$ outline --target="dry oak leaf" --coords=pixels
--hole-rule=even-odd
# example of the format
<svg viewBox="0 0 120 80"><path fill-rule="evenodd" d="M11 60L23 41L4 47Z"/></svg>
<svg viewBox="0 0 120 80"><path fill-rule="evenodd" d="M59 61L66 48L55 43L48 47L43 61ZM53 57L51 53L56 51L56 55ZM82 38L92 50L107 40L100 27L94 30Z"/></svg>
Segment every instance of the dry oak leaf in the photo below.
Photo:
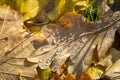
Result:
<svg viewBox="0 0 120 80"><path fill-rule="evenodd" d="M81 16L77 22L78 23L74 23L74 27L73 27L69 29L64 27L59 27L62 25L56 25L56 27L50 24L44 25L41 30L41 31L46 38L47 43L44 45L39 45L37 49L33 55L27 58L29 60L32 62L39 63L39 67L43 69L48 68L46 67L50 66L52 71L57 71L62 65L67 58L70 57L70 59L68 63L68 72L70 73L74 73L77 78L78 78L81 73L85 72L88 67L91 63L90 61L92 57L92 55L96 46L96 44L98 45L97 50L99 50L101 53L97 56L101 59L104 57L107 50L104 50L110 48L114 40L114 35L117 28L116 25L114 27L113 25L120 20L118 16L120 15L118 14L115 18L114 14L111 14L111 15L104 19L99 22L94 23L89 25L85 23L84 18ZM33 44L35 44L34 42ZM115 20L112 20L113 19ZM109 46L106 46L107 45Z"/></svg>
<svg viewBox="0 0 120 80"><path fill-rule="evenodd" d="M35 39L36 39L36 35L33 35L28 32L27 31L23 29L23 19L22 15L21 15L15 11L10 8L11 7L8 7L4 8L0 8L0 13L1 11L0 15L2 20L3 20L1 24L0 25L0 79L11 80L13 79L16 80L19 78L19 74L21 74L21 78L25 80L32 80L37 74L35 67L38 65L32 65L28 64L28 61L27 63L26 58L30 55L32 54L35 49L32 45L31 42L32 41Z"/></svg>
<svg viewBox="0 0 120 80"><path fill-rule="evenodd" d="M90 58L92 54L96 44L95 43L100 35L102 35L101 39L99 40L103 40L105 38L102 36L107 35L111 35L109 34L112 33L112 36L108 37L106 37L105 41L109 39L110 39L110 42L114 42L113 41L114 32L116 31L115 25L113 30L111 27L111 25L115 24L115 22L117 22L119 17L114 21L110 20L109 17L104 21L100 22L102 23L97 23L88 25L84 22L82 16L81 17L78 21L78 24L73 27L69 29L67 29L63 27L59 27L59 25L56 26L56 27L50 24L44 25L41 30L42 35L44 36L46 40L45 44L41 44L38 41L36 45L36 40L38 40L42 37L41 36L40 34L29 34L28 32L24 31L22 32L25 33L22 37L22 38L18 44L15 40L15 46L9 47L12 49L8 49L6 52L2 52L6 54L0 58L0 72L2 76L0 77L7 79L11 77L12 75L12 78L16 79L17 75L20 73L22 77L23 78L31 80L32 79L37 75L36 70L36 66L38 66L38 64L41 69L45 69L49 66L51 67L52 71L55 71L59 69L64 63L69 56L70 58L68 67L68 71L74 73L75 76L79 76L83 71L87 69L87 66L91 63L86 63ZM33 62L38 63L33 65L28 63L29 60L33 60L29 62ZM16 38L16 36L12 36L12 38L7 37L9 38L7 39L12 41L13 38ZM101 46L102 41L99 41L100 45L99 43L98 46ZM3 18L4 20L3 24L7 19ZM102 53L104 54L106 51ZM108 23L108 26L104 26L107 25ZM7 47L5 46L6 47L1 47L3 48ZM4 26L1 27L4 28ZM13 29L12 29L13 31L15 30ZM17 34L20 35L20 33ZM69 67L73 66L72 67L72 68ZM52 63L53 65L50 64Z"/></svg>
<svg viewBox="0 0 120 80"><path fill-rule="evenodd" d="M114 48L110 48L110 50L108 52L106 57L98 62L98 64L99 64L106 67L105 73L105 77L106 76L112 79L113 80L117 80L119 76L119 70L120 72L119 67L120 65L119 64L120 54L119 56L120 52L120 51L119 51Z"/></svg>
<svg viewBox="0 0 120 80"><path fill-rule="evenodd" d="M78 24L79 20L81 16L80 14L77 14L70 12L68 13L67 13L63 16L60 18L59 22L61 26L67 28L71 28Z"/></svg>

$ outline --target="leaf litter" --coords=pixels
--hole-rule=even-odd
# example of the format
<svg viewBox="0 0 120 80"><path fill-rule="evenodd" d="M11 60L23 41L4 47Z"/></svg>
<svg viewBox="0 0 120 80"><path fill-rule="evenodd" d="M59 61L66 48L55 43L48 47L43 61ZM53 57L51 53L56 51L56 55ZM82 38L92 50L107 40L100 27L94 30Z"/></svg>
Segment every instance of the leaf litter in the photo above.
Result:
<svg viewBox="0 0 120 80"><path fill-rule="evenodd" d="M0 79L7 80L13 79L18 80L16 79L31 80L40 77L41 80L45 80L51 78L51 80L57 80L55 79L64 80L77 80L75 79L86 80L84 79L93 80L103 78L107 76L107 78L114 79L119 79L119 51L112 47L113 44L116 31L118 28L119 22L120 12L115 12L108 15L109 11L107 12L106 13L105 18L103 18L99 21L98 22L90 23L86 22L86 20L82 15L74 13L66 13L59 19L58 24L51 23L43 25L40 32L35 34L30 32L24 28L23 21L23 16L9 7L5 8L0 8L1 13L0 14L3 20L1 24L0 25L1 29L0 38L0 71Z"/></svg>

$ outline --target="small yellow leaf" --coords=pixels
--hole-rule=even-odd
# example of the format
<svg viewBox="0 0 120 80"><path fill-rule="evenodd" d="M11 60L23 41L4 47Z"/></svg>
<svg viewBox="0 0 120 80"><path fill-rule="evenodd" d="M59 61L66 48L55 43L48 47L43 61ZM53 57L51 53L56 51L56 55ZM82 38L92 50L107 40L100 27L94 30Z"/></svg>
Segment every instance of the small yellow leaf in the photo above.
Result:
<svg viewBox="0 0 120 80"><path fill-rule="evenodd" d="M90 67L87 71L87 72L91 77L93 79L100 79L103 73L103 71L94 67Z"/></svg>
<svg viewBox="0 0 120 80"><path fill-rule="evenodd" d="M75 12L79 13L83 13L89 6L88 1L77 1L79 2L75 3L74 10L75 8Z"/></svg>
<svg viewBox="0 0 120 80"><path fill-rule="evenodd" d="M37 69L38 75L40 79L41 80L46 80L50 79L51 74L51 70L50 67L49 67L45 69L40 69L38 66Z"/></svg>
<svg viewBox="0 0 120 80"><path fill-rule="evenodd" d="M24 15L24 21L28 20L35 17L38 13L42 11L49 2L51 0L5 0L5 3L9 5L14 9L18 11Z"/></svg>
<svg viewBox="0 0 120 80"><path fill-rule="evenodd" d="M36 16L39 11L39 7L40 9L38 0L27 0L23 2L22 3L22 4L20 8L20 12L24 14L24 21L25 21Z"/></svg>
<svg viewBox="0 0 120 80"><path fill-rule="evenodd" d="M41 26L32 26L28 29L33 33L37 33L40 32L41 28Z"/></svg>
<svg viewBox="0 0 120 80"><path fill-rule="evenodd" d="M53 21L57 19L63 12L65 7L65 4L66 0L54 0L54 6L53 10L48 13L48 15L47 15L49 20Z"/></svg>

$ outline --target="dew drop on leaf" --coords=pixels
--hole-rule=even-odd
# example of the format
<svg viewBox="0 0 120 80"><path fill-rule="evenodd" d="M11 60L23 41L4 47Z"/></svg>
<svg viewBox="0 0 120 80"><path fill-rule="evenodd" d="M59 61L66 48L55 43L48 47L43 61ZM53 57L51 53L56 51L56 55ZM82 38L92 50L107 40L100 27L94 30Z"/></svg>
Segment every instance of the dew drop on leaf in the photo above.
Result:
<svg viewBox="0 0 120 80"><path fill-rule="evenodd" d="M50 48L48 47L44 47L42 50L45 52L50 51Z"/></svg>
<svg viewBox="0 0 120 80"><path fill-rule="evenodd" d="M42 63L43 60L41 59L39 59L39 63Z"/></svg>

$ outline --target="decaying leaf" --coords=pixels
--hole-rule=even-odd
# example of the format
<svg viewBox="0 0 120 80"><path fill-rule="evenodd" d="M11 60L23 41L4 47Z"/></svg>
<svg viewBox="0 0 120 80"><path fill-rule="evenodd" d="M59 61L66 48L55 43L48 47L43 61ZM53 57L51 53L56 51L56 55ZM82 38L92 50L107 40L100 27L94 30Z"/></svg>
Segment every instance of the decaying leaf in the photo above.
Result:
<svg viewBox="0 0 120 80"><path fill-rule="evenodd" d="M115 48L111 48L107 54L109 55L106 57L104 59L98 62L98 64L102 65L106 67L105 76L109 77L110 78L114 80L115 79L116 80L118 77L115 77L119 75L119 69L118 69L119 68L119 58L120 58L119 54L120 54L120 51L116 50ZM118 70L117 69L118 69ZM116 72L117 71L117 72Z"/></svg>
<svg viewBox="0 0 120 80"><path fill-rule="evenodd" d="M91 68L88 68L87 72L91 77L92 79L97 80L95 79L100 79L103 73L104 72L94 67L89 67Z"/></svg>
<svg viewBox="0 0 120 80"><path fill-rule="evenodd" d="M70 13L66 13L63 17L61 17L59 22L61 26L61 27L70 28L74 27L74 26L79 23L76 21L80 21L79 20L81 16L82 15L77 14L70 12L72 13L68 12Z"/></svg>
<svg viewBox="0 0 120 80"><path fill-rule="evenodd" d="M64 80L58 75L60 74L52 73L52 76L50 80Z"/></svg>
<svg viewBox="0 0 120 80"><path fill-rule="evenodd" d="M0 12L0 16L5 20L1 23L0 28L0 40L1 38L0 42L1 41L0 43L1 47L0 48L1 52L0 50L0 55L3 53L10 51L10 50L23 40L25 39L23 39L24 37L27 33L24 32L24 29L22 29L23 24L22 21L22 16L16 12L11 9L9 8L11 7L6 7L8 8L0 8L1 14ZM4 50L3 48L4 46ZM15 36L17 37L14 37Z"/></svg>
<svg viewBox="0 0 120 80"><path fill-rule="evenodd" d="M79 80L93 80L89 74L87 73L83 74L82 73Z"/></svg>
<svg viewBox="0 0 120 80"><path fill-rule="evenodd" d="M72 74L68 74L65 76L65 80L76 80L76 77Z"/></svg>
<svg viewBox="0 0 120 80"><path fill-rule="evenodd" d="M57 71L57 69L59 69L65 62L70 55L71 54L67 54L67 53L63 55L60 56L62 57L55 57L54 61L52 62L51 67L52 71Z"/></svg>
<svg viewBox="0 0 120 80"><path fill-rule="evenodd" d="M64 69L62 68L58 69L56 72L52 72L52 76L51 76L50 80L63 80L65 77Z"/></svg>
<svg viewBox="0 0 120 80"><path fill-rule="evenodd" d="M120 78L120 74L119 76L120 72L120 64L119 63L120 59L118 59L112 66L108 71L106 71L105 75L109 77L110 77L111 80L119 80Z"/></svg>
<svg viewBox="0 0 120 80"><path fill-rule="evenodd" d="M76 79L75 75L70 73L71 74L68 73L67 68L68 68L67 63L69 61L65 60L67 61L58 69L57 70L57 71L52 73L52 76L50 80L57 80L55 79L62 80L76 80Z"/></svg>
<svg viewBox="0 0 120 80"><path fill-rule="evenodd" d="M107 57L106 57L98 62L98 64L100 64L108 68L107 69L107 70L120 58L119 54L120 52L113 48L111 48L107 54L108 54Z"/></svg>
<svg viewBox="0 0 120 80"><path fill-rule="evenodd" d="M27 53L29 53L30 54L32 50L33 52L34 50L34 48L33 47L28 44L30 44L29 40L25 40L29 37L26 36L30 36L29 32L27 32L27 31L23 29L23 20L22 16L10 8L8 7L6 8L0 8L0 13L1 11L0 15L3 19L3 23L1 23L0 28L0 38L1 36L0 45L1 45L0 50L0 75L1 79L9 80L10 79L18 79L18 75L21 74L21 78L26 80L27 79L31 80L32 79L33 79L35 75L37 75L36 71L33 69L37 66L35 65L33 66L28 64L27 62L26 64L26 58L25 60L26 55L28 55ZM20 56L16 54L20 53ZM26 50L23 50L25 48ZM25 43L23 42L26 41ZM31 50L30 52L29 49ZM26 54L26 52L27 50L27 52Z"/></svg>
<svg viewBox="0 0 120 80"><path fill-rule="evenodd" d="M97 44L95 48L93 51L92 59L92 63L94 63L94 64L98 63L99 60L97 46L98 48Z"/></svg>
<svg viewBox="0 0 120 80"><path fill-rule="evenodd" d="M18 21L22 19L17 12L13 11L8 7L8 8L3 11L4 12L1 11L0 15L2 15L3 19L3 23L0 25L1 29L0 28L1 33L0 40L0 45L2 46L0 49L0 53L4 55L0 55L0 77L3 79L9 80L11 78L17 79L19 73L20 75L21 73L21 77L26 80L31 80L37 75L36 68L38 65L40 69L45 70L49 67L51 68L51 71L57 71L64 63L69 56L68 65L68 73L71 73L76 76L77 79L83 72L85 72L91 63L90 61L94 52L96 45L98 45L97 49L99 56L98 54L99 59L104 59L107 50L104 50L110 48L114 39L114 34L116 30L118 27L116 23L120 20L119 15L120 17L120 13L116 16L112 14L111 16L106 16L108 17L104 19L99 22L87 24L82 16L78 19L79 18L74 17L77 22L71 24L76 27L73 27L69 28L61 27L61 25L57 24L56 25L48 24L44 25L41 30L42 36L42 37L41 36L41 34L32 34L22 29L21 20L20 22ZM39 39L44 36L45 40L46 38L45 44L41 43L41 40L39 43ZM63 20L66 24L68 20L69 19ZM16 20L16 15L19 16ZM34 64L30 64L31 62L36 63ZM7 11L8 12L10 13L8 15ZM47 71L50 72L50 69ZM70 22L72 21L74 20L70 20ZM68 16L71 17L73 16ZM71 19L73 18L68 18Z"/></svg>

